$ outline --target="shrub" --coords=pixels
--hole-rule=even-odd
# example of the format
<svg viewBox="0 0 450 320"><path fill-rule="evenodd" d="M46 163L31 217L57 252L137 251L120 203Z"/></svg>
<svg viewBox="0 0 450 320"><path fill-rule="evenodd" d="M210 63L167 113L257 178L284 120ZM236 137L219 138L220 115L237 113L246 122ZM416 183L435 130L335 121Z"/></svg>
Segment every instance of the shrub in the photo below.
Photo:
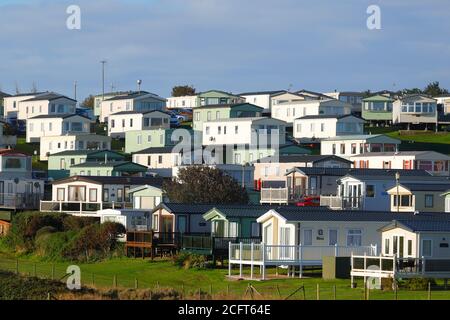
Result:
<svg viewBox="0 0 450 320"><path fill-rule="evenodd" d="M202 255L184 252L181 252L173 258L173 262L176 266L185 268L186 269L195 268L202 269L206 268L208 264L207 261L206 256Z"/></svg>
<svg viewBox="0 0 450 320"><path fill-rule="evenodd" d="M50 233L43 234L36 239L35 242L36 254L47 259L54 260L60 260L65 257L64 253L71 239L75 237L76 233L75 231L70 231L66 232L62 232Z"/></svg>
<svg viewBox="0 0 450 320"><path fill-rule="evenodd" d="M41 236L45 234L48 234L53 233L57 231L54 227L50 226L47 226L43 227L36 232L35 238L37 239Z"/></svg>
<svg viewBox="0 0 450 320"><path fill-rule="evenodd" d="M406 279L404 282L404 286L409 290L416 291L420 291L427 290L428 288L428 283L432 284L431 285L431 286L436 285L436 283L434 279L420 278L412 278L410 279Z"/></svg>

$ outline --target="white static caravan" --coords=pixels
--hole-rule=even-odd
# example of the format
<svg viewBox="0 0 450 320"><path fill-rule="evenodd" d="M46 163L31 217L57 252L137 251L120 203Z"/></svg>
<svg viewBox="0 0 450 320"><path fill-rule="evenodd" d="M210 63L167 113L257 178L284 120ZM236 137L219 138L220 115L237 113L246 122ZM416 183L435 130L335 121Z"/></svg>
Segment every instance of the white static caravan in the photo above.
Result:
<svg viewBox="0 0 450 320"><path fill-rule="evenodd" d="M129 209L104 209L96 212L96 215L100 217L100 223L110 222L114 222L122 224L126 229L128 231L147 231L151 229L151 210Z"/></svg>
<svg viewBox="0 0 450 320"><path fill-rule="evenodd" d="M265 279L265 267L270 266L288 266L290 275L298 274L301 278L303 266L321 266L323 256L349 257L353 254L366 255L376 255L381 244L381 238L378 230L399 215L389 212L355 211L336 211L321 207L312 208L282 207L270 210L256 220L262 225L262 244L231 244L229 252L231 265L261 266L261 278ZM413 213L402 213L403 217L412 217ZM239 277L243 277L241 267ZM231 276L232 270L230 266L229 275ZM253 279L253 271L249 277Z"/></svg>
<svg viewBox="0 0 450 320"><path fill-rule="evenodd" d="M352 287L355 277L363 277L365 283L369 278L371 282L375 279L374 288L382 288L382 278L390 278L394 280L410 278L444 278L446 283L450 276L450 215L440 213L435 215L425 214L418 214L411 217L400 217L379 229L383 242L381 254L371 256L351 255L351 277Z"/></svg>

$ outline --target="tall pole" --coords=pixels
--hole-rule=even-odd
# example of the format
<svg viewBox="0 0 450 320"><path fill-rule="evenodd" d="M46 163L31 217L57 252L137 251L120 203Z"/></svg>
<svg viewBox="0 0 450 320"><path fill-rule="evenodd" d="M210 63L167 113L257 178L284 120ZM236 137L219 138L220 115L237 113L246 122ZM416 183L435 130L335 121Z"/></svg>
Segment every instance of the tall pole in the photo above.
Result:
<svg viewBox="0 0 450 320"><path fill-rule="evenodd" d="M75 79L74 84L74 99L77 100L77 82Z"/></svg>
<svg viewBox="0 0 450 320"><path fill-rule="evenodd" d="M105 68L106 60L103 60L99 62L102 64L102 101L104 100L105 88Z"/></svg>
<svg viewBox="0 0 450 320"><path fill-rule="evenodd" d="M396 191L397 205L397 213L399 213L400 200L399 189L399 185L400 173L398 172L397 171L395 175L396 181L396 185L397 193Z"/></svg>

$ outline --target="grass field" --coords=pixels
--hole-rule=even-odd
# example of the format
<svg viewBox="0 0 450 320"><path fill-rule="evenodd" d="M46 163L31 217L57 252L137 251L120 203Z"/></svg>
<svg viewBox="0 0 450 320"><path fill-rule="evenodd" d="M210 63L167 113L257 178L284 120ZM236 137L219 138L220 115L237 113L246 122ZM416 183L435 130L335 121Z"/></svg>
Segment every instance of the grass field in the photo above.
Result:
<svg viewBox="0 0 450 320"><path fill-rule="evenodd" d="M430 150L450 155L450 132L445 132L441 131L437 133L431 130L429 131L416 132L410 135L401 134L396 128L392 127L366 127L365 130L367 133L376 134L385 134L390 137L402 140L402 144L400 146L400 151L413 151Z"/></svg>
<svg viewBox="0 0 450 320"><path fill-rule="evenodd" d="M303 279L293 278L288 278L265 281L228 280L226 277L228 269L186 269L175 266L169 260L157 260L153 261L138 259L121 258L107 261L89 264L79 264L83 285L104 289L113 287L115 282L118 288L134 288L137 279L139 288L169 287L193 295L200 290L205 293L212 294L212 298L251 299L250 295L243 295L250 282L262 296L259 298L276 299L285 299L303 285L305 289L305 298L301 289L289 299L302 299L313 300L317 299L317 285L319 285L319 298L329 300L334 299L334 289L338 300L362 300L364 296L364 291L361 280L355 289L350 288L350 279L334 280L322 280L319 274L312 273ZM29 258L20 260L18 264L19 273L32 276L36 274L38 277L49 278L62 279L70 263L48 263ZM414 291L398 290L397 298L403 300L423 300L428 299L428 291ZM11 271L16 271L16 259L0 254L0 270ZM395 293L391 291L371 290L369 299L384 300L395 300ZM450 291L445 290L441 287L432 289L431 299L450 299ZM259 297L256 293L255 298Z"/></svg>

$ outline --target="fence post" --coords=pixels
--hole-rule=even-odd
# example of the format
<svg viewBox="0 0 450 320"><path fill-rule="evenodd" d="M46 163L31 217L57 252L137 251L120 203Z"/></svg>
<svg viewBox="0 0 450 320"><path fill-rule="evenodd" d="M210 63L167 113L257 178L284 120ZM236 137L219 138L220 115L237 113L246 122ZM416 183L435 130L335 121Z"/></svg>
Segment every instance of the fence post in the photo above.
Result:
<svg viewBox="0 0 450 320"><path fill-rule="evenodd" d="M317 282L316 289L317 300L320 300L320 286Z"/></svg>
<svg viewBox="0 0 450 320"><path fill-rule="evenodd" d="M243 244L244 243L240 242L240 257L239 255L240 261L240 266L239 264L240 271L239 269L240 274L240 278L242 278L243 272L243 261L242 257L243 251Z"/></svg>
<svg viewBox="0 0 450 320"><path fill-rule="evenodd" d="M138 280L139 279L135 278L135 290L139 289L138 288Z"/></svg>
<svg viewBox="0 0 450 320"><path fill-rule="evenodd" d="M333 298L335 301L337 297L336 296L336 285L334 285L333 288Z"/></svg>
<svg viewBox="0 0 450 320"><path fill-rule="evenodd" d="M422 256L422 274L424 275L426 271L426 263L425 258L426 257Z"/></svg>
<svg viewBox="0 0 450 320"><path fill-rule="evenodd" d="M367 300L367 280L365 276L364 278L364 299L362 300Z"/></svg>
<svg viewBox="0 0 450 320"><path fill-rule="evenodd" d="M303 268L303 263L302 258L303 260L302 244L300 242L299 247L299 278L302 278Z"/></svg>
<svg viewBox="0 0 450 320"><path fill-rule="evenodd" d="M16 272L17 276L19 273L19 261L20 260L16 259Z"/></svg>
<svg viewBox="0 0 450 320"><path fill-rule="evenodd" d="M113 277L113 288L117 288L117 277L115 274Z"/></svg>
<svg viewBox="0 0 450 320"><path fill-rule="evenodd" d="M261 244L262 252L262 280L265 280L265 263L266 257L265 259L266 252L265 243L263 243Z"/></svg>
<svg viewBox="0 0 450 320"><path fill-rule="evenodd" d="M91 276L91 282L93 288L95 285L95 277L93 272Z"/></svg>
<svg viewBox="0 0 450 320"><path fill-rule="evenodd" d="M254 265L253 267L254 253L254 244L252 241L251 246L251 263L250 278L253 279L253 273L254 269L253 271Z"/></svg>
<svg viewBox="0 0 450 320"><path fill-rule="evenodd" d="M52 264L52 270L51 279L54 280L55 278L55 264Z"/></svg>
<svg viewBox="0 0 450 320"><path fill-rule="evenodd" d="M428 300L431 300L431 282L428 282Z"/></svg>
<svg viewBox="0 0 450 320"><path fill-rule="evenodd" d="M231 270L232 266L231 262L232 254L232 248L231 241L229 241L229 251L228 268L228 274L230 278L231 276Z"/></svg>

